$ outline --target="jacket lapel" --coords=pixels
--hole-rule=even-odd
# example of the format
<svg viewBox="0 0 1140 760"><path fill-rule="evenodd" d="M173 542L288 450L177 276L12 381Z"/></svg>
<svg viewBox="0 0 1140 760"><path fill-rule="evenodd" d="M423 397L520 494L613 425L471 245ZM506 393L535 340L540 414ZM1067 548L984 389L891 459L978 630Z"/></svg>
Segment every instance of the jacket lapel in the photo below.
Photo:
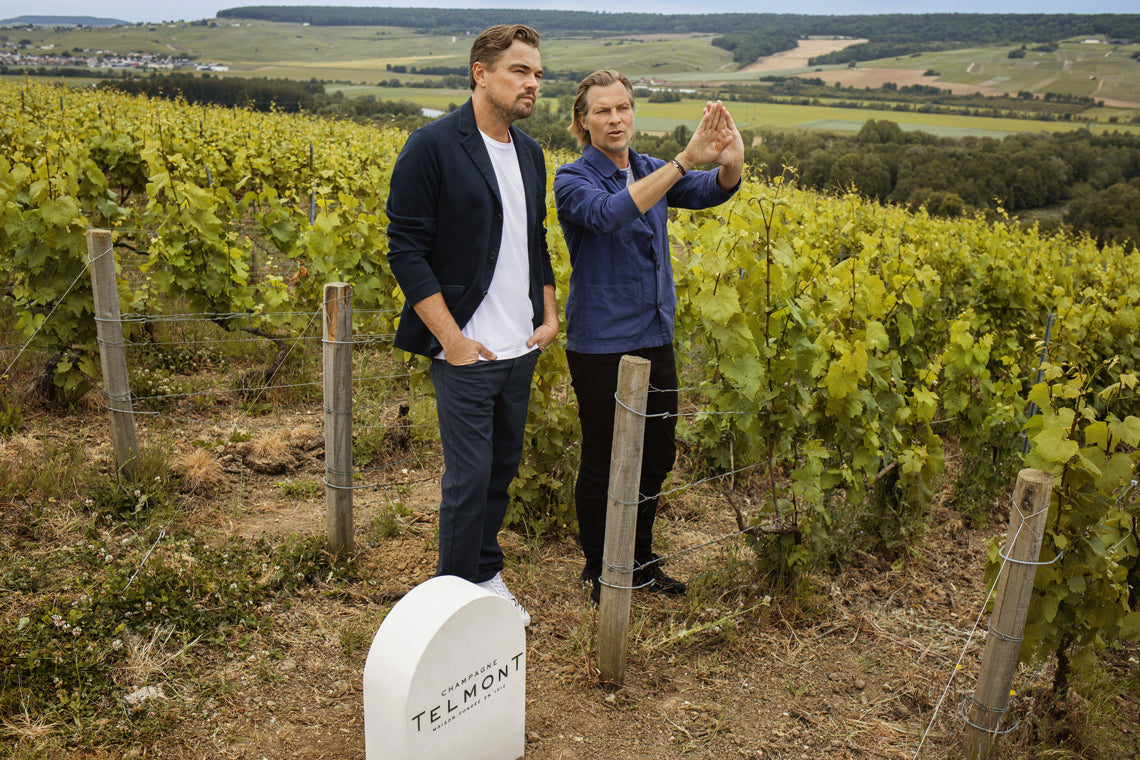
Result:
<svg viewBox="0 0 1140 760"><path fill-rule="evenodd" d="M458 131L460 143L488 185L501 208L502 201L493 167L483 138L476 125L471 101L469 100L461 109Z"/></svg>

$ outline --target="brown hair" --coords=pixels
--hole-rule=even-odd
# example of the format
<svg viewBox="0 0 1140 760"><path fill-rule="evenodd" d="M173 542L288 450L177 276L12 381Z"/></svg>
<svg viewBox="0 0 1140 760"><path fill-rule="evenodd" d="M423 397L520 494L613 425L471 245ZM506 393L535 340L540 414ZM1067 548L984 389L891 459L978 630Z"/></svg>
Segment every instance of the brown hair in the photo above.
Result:
<svg viewBox="0 0 1140 760"><path fill-rule="evenodd" d="M614 70L599 70L590 74L579 83L572 111L572 121L569 130L577 139L581 147L591 143L589 132L582 125L582 121L586 114L588 107L587 91L593 86L606 87L619 82L624 85L629 95L630 105L634 107L634 97L633 86L627 77Z"/></svg>
<svg viewBox="0 0 1140 760"><path fill-rule="evenodd" d="M469 61L469 88L474 91L476 84L472 69L476 62L482 63L488 69L492 68L502 54L517 40L521 41L535 48L539 47L539 34L532 28L524 25L517 24L513 25L499 25L493 26L479 34L472 45Z"/></svg>

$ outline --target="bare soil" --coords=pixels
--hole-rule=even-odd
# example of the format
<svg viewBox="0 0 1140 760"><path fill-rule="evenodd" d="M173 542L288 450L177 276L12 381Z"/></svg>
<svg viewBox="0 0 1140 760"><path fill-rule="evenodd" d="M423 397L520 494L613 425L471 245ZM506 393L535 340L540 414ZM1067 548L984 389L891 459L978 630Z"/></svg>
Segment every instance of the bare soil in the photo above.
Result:
<svg viewBox="0 0 1140 760"><path fill-rule="evenodd" d="M966 531L957 516L938 505L927 537L914 558L893 569L886 561L859 552L854 567L814 578L814 599L803 605L781 596L751 574L745 561L752 554L737 537L677 556L668 572L691 580L711 571L718 583L681 600L635 593L627 676L622 688L602 687L595 667L597 616L578 580L581 555L572 536L535 540L508 530L501 537L509 562L503 576L534 617L527 634L527 755L534 760L586 758L850 758L912 758L977 618L984 594L982 578L985 546L991 532ZM362 717L362 671L371 637L393 602L434 573L439 471L401 468L384 471L375 488L355 492L355 520L362 581L352 588L311 588L276 612L272 634L231 658L203 651L194 659L199 681L170 696L177 714L176 729L145 751L147 756L199 758L364 758ZM320 482L324 466L320 449L302 450L315 431L308 418L280 430L280 446L229 445L221 455L227 471L211 502L234 503L229 495L241 490L240 502L221 513L202 503L193 511L202 528L251 536L323 535L324 497L289 498L280 486L283 480ZM703 485L672 496L659 517L660 552L668 555L737 531L735 513L717 492ZM971 679L957 678L923 747L922 758L944 757L944 748L963 731L955 711ZM391 501L408 507L397 537L381 538L368 526ZM976 636L965 657L965 677L974 674L982 636ZM185 442L224 430L182 432Z"/></svg>
<svg viewBox="0 0 1140 760"><path fill-rule="evenodd" d="M954 94L965 94L982 93L988 95L1000 94L996 88L983 85L973 85L938 81L937 77L925 77L923 72L915 69L858 67L797 74L802 78L821 78L829 85L838 84L847 87L878 89L888 82L903 86L919 84L938 87ZM769 72L809 66L810 59L868 41L864 39L811 39L800 41L796 48L759 59L755 62L742 68L742 72Z"/></svg>
<svg viewBox="0 0 1140 760"><path fill-rule="evenodd" d="M879 89L888 82L901 86L922 85L937 87L958 95L965 95L980 93L989 96L1001 94L999 90L991 86L966 84L940 81L938 77L925 76L923 72L916 69L891 68L858 67L800 74L800 78L819 78L829 85L839 84L846 87Z"/></svg>
<svg viewBox="0 0 1140 760"><path fill-rule="evenodd" d="M971 531L945 505L947 490L936 499L928 532L912 558L895 563L858 551L851 566L814 576L806 602L779 594L748 568L752 552L738 536L686 551L737 531L736 515L716 486L699 485L669 497L659 517L659 552L674 556L669 573L691 581L691 594L680 599L635 592L627 674L621 688L600 684L596 664L597 615L578 580L580 552L570 535L538 539L507 530L500 537L509 561L503 577L534 618L527 632L526 757L532 760L702 758L944 758L965 732L957 707L972 690L982 647L983 568L987 542L997 530ZM186 652L186 667L171 675L151 709L164 713L172 730L128 756L170 758L365 758L361 676L371 638L393 603L434 574L439 469L397 466L371 474L375 488L354 492L359 582L333 587L319 584L276 606L272 631L229 653L201 645ZM324 460L313 416L295 416L265 437L216 449L220 467L207 498L195 498L186 517L199 531L249 536L324 535L324 487L307 497L292 497L282 483L321 483ZM232 428L216 423L159 431L140 426L140 441L172 436L173 461L194 452L191 440L223 441ZM98 415L62 433L88 436L90 457L109 461L109 445L100 441ZM377 514L398 501L404 508L396 536L384 537L372 527ZM1031 694L1051 677L1042 668L1018 676L1020 693ZM737 502L749 510L748 483L738 482ZM1125 720L1138 721L1136 700L1125 704ZM1006 515L994 513L995 524L1004 526Z"/></svg>
<svg viewBox="0 0 1140 760"><path fill-rule="evenodd" d="M867 39L801 39L796 48L761 58L753 63L741 68L742 72L764 72L803 67L808 66L811 58L838 51L855 44L866 43Z"/></svg>

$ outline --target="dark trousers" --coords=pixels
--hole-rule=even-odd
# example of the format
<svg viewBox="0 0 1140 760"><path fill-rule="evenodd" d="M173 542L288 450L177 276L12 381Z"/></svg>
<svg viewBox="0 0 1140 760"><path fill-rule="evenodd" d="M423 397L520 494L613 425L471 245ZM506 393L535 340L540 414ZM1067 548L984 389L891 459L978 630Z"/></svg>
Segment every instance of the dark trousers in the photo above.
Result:
<svg viewBox="0 0 1140 760"><path fill-rule="evenodd" d="M503 568L503 554L496 539L508 507L510 485L517 472L522 450L531 383L539 352L535 351L513 359L456 366L434 359L431 366L445 467L441 483L438 575L454 575L476 583L488 580Z"/></svg>
<svg viewBox="0 0 1140 760"><path fill-rule="evenodd" d="M672 345L606 354L586 354L567 351L567 361L578 402L582 436L582 451L575 496L580 539L586 562L586 575L599 578L602 567L618 369L622 355L634 355L651 361L647 415L677 412L677 378ZM655 560L652 548L652 531L658 503L657 495L675 460L675 415L664 419L651 417L646 418L644 448L639 488L640 498L637 513L634 561L639 566Z"/></svg>

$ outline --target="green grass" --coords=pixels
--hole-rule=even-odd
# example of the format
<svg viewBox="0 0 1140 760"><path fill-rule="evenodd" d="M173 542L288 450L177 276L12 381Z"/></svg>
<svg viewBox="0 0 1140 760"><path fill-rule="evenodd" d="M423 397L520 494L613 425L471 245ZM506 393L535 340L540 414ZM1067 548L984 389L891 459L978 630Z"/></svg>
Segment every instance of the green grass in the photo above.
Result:
<svg viewBox="0 0 1140 760"><path fill-rule="evenodd" d="M215 28L178 23L96 29L66 30L41 29L21 31L20 38L31 40L34 48L49 44L79 56L86 50L105 50L124 53L137 51L169 55L180 51L201 61L228 64L233 74L308 79L312 77L371 84L384 79L423 80L423 74L392 75L387 66L423 67L428 66L466 67L471 39L463 36L418 34L408 29L385 27L325 27L255 21L241 23L218 20ZM591 70L598 67L604 50L605 66L618 68L633 78L693 71L725 72L736 69L728 52L711 45L712 35L659 35L606 38L545 36L542 45L544 67L553 70Z"/></svg>
<svg viewBox="0 0 1140 760"><path fill-rule="evenodd" d="M635 82L642 77L672 77L690 72L699 72L705 76L714 75L718 78L737 69L729 52L711 45L712 35L661 35L630 37L596 38L564 38L544 39L542 49L544 66L556 72L560 70L590 71L601 67L618 69Z"/></svg>
<svg viewBox="0 0 1140 760"><path fill-rule="evenodd" d="M1085 128L1085 122L1064 122L901 112L870 108L862 109L758 103L730 102L728 106L739 128L758 130L819 129L857 132L868 119L893 120L906 130L919 130L946 137L978 136L1003 137L1015 133L1063 131ZM471 94L465 89L386 88L364 85L337 85L328 87L330 92L340 90L349 98L368 94L380 99L403 99L430 109L446 110L449 104L463 104ZM694 98L672 103L649 103L643 100L637 104L636 127L645 132L668 132L683 124L692 129L696 127L703 102ZM1140 133L1140 125L1123 123L1135 112L1122 109L1097 109L1093 116L1099 120L1091 126L1094 132L1117 130ZM1121 123L1109 124L1108 117L1116 115Z"/></svg>
<svg viewBox="0 0 1140 760"><path fill-rule="evenodd" d="M982 135L1000 137L1011 134L1029 132L1066 131L1085 127L1082 122L1051 122L1016 119L902 112L874 109L855 109L834 107L732 102L727 104L738 127L742 129L766 130L773 129L828 129L836 131L857 131L867 119L892 120L907 130L920 130L946 136ZM670 131L680 123L694 129L697 124L702 102L695 100L683 100L675 103L638 103L636 122L637 128L644 131ZM1116 129L1135 133L1140 132L1140 125L1101 123L1093 124L1094 133Z"/></svg>
<svg viewBox="0 0 1140 760"><path fill-rule="evenodd" d="M138 51L166 54L182 52L204 61L216 61L237 66L266 65L280 62L308 64L319 68L348 63L344 68L370 70L384 70L385 63L412 65L466 65L469 41L447 35L416 35L411 30L385 27L326 27L264 22L242 22L237 27L219 19L215 28L177 23L173 24L56 31L52 29L21 30L20 39L31 39L33 46L55 43L56 49L70 50L79 55L74 49L106 50L122 53Z"/></svg>
<svg viewBox="0 0 1140 760"><path fill-rule="evenodd" d="M371 95L382 100L406 100L427 108L446 110L449 104L462 105L470 96L470 91L466 89L439 89L379 87L371 85L331 85L325 89L330 93L340 91L350 98Z"/></svg>

